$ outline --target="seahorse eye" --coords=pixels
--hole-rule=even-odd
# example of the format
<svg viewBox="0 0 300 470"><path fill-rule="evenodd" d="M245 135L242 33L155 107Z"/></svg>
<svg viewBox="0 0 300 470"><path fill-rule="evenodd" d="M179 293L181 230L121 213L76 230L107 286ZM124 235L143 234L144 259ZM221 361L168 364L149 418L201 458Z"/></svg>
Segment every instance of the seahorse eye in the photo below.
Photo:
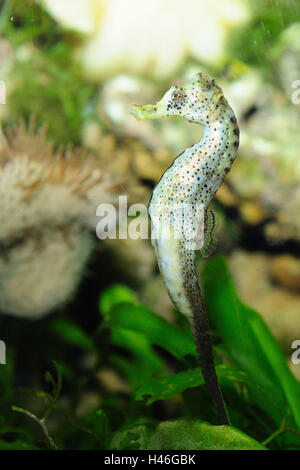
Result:
<svg viewBox="0 0 300 470"><path fill-rule="evenodd" d="M175 101L183 99L183 95L178 91L174 91L172 95L172 99L177 100Z"/></svg>

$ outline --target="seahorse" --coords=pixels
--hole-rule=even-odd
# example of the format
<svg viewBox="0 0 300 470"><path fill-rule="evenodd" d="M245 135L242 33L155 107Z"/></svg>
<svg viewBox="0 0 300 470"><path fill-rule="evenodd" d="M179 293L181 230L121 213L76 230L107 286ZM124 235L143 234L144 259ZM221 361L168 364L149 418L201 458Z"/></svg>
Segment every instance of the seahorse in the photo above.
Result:
<svg viewBox="0 0 300 470"><path fill-rule="evenodd" d="M162 118L168 116L180 116L192 123L204 125L203 137L199 142L183 151L163 174L153 191L148 209L152 225L152 232L156 235L151 239L155 249L160 270L170 297L177 309L188 318L194 335L195 343L202 373L209 393L218 413L221 424L230 424L226 407L216 373L208 319L205 304L200 287L196 267L196 254L199 244L191 247L191 234L189 230L178 233L178 228L182 228L182 208L190 207L189 220L195 224L200 213L199 208L203 208L204 243L200 251L205 256L211 243L214 220L210 204L235 159L239 144L239 130L236 117L224 96L222 90L210 76L202 72L195 75L192 80L181 86L172 86L156 104L133 105L130 112L138 120ZM168 236L162 234L168 224L169 230Z"/></svg>

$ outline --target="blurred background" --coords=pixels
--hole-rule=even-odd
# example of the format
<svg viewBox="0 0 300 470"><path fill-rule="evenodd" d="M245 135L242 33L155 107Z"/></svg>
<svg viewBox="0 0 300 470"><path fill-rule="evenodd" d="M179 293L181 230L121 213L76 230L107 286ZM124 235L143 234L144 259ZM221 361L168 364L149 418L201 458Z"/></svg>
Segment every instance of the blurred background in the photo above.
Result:
<svg viewBox="0 0 300 470"><path fill-rule="evenodd" d="M241 134L238 157L215 199L217 252L225 255L240 298L261 314L285 353L293 374L300 378L300 368L290 363L291 343L300 336L300 158L300 3L296 0L78 0L12 0L0 2L0 80L5 86L5 101L0 104L1 141L0 148L0 338L5 340L13 367L3 381L28 389L26 397L19 392L15 400L40 410L28 390L41 385L43 374L53 359L63 364L66 386L63 400L81 418L104 402L115 409L124 410L130 386L110 356L114 354L101 339L100 360L88 341L99 329L99 295L114 284L130 287L138 300L173 324L177 318L158 271L156 260L149 240L99 240L96 236L96 207L103 202L117 203L119 195L127 195L130 203L148 203L153 187L175 156L202 137L202 129L176 118L162 121L136 122L129 112L131 104L156 102L171 84L190 79L197 71L204 71L215 77L236 114ZM175 414L181 405L173 402L155 414ZM16 391L8 389L8 403ZM70 441L75 447L77 437L71 434ZM57 418L52 425L55 430L59 425Z"/></svg>

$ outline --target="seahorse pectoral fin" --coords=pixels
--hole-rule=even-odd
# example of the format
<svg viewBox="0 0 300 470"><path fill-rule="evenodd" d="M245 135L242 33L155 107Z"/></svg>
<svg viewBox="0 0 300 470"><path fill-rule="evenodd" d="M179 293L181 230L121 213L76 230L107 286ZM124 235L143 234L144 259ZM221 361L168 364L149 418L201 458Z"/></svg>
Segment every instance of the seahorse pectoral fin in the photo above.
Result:
<svg viewBox="0 0 300 470"><path fill-rule="evenodd" d="M215 215L212 209L208 209L206 210L205 219L204 242L204 244L200 251L202 257L205 258L209 257L215 250L217 246L218 241L217 238L214 233L215 223Z"/></svg>

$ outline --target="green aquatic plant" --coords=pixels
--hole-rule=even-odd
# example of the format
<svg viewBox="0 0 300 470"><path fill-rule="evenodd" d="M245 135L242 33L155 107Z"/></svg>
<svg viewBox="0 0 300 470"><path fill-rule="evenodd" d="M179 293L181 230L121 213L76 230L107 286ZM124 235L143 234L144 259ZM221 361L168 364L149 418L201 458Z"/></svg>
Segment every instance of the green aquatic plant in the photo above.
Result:
<svg viewBox="0 0 300 470"><path fill-rule="evenodd" d="M207 263L203 273L205 297L210 320L214 327L214 348L217 364L216 371L223 389L233 427L214 426L218 421L215 409L210 402L197 361L194 343L185 318L179 314L172 325L141 304L132 290L122 285L111 286L101 294L99 304L101 316L96 334L90 335L77 323L65 317L46 320L43 327L56 351L48 351L46 357L52 354L59 363L59 381L46 375L51 390L27 389L20 394L13 385L14 364L10 357L0 377L3 400L0 407L0 448L49 448L105 449L296 449L300 447L300 416L299 395L300 385L289 370L286 361L275 340L258 313L242 303L238 297L224 258L216 257ZM78 406L86 402L93 389L93 382L104 366L112 374L118 374L119 380L112 390L102 377L99 394L100 402L78 413ZM29 426L30 419L46 424L50 439L42 426Z"/></svg>
<svg viewBox="0 0 300 470"><path fill-rule="evenodd" d="M293 23L300 14L300 7L299 3L294 1L288 2L280 0L279 1L267 0L253 0L249 3L252 10L252 17L247 25L233 31L228 40L228 45L229 53L234 60L238 59L246 63L259 67L264 76L270 80L272 76L273 57L271 51L278 40L283 30Z"/></svg>
<svg viewBox="0 0 300 470"><path fill-rule="evenodd" d="M10 42L13 48L13 59L5 80L8 84L8 99L9 112L5 122L11 124L17 121L21 116L27 120L33 112L39 125L48 124L50 136L55 139L56 144L80 143L80 138L83 125L94 113L92 97L97 94L97 86L86 82L81 73L81 68L74 58L74 43L80 43L80 35L64 32L36 2L31 3L14 0L4 2L3 9L0 13L0 34Z"/></svg>

